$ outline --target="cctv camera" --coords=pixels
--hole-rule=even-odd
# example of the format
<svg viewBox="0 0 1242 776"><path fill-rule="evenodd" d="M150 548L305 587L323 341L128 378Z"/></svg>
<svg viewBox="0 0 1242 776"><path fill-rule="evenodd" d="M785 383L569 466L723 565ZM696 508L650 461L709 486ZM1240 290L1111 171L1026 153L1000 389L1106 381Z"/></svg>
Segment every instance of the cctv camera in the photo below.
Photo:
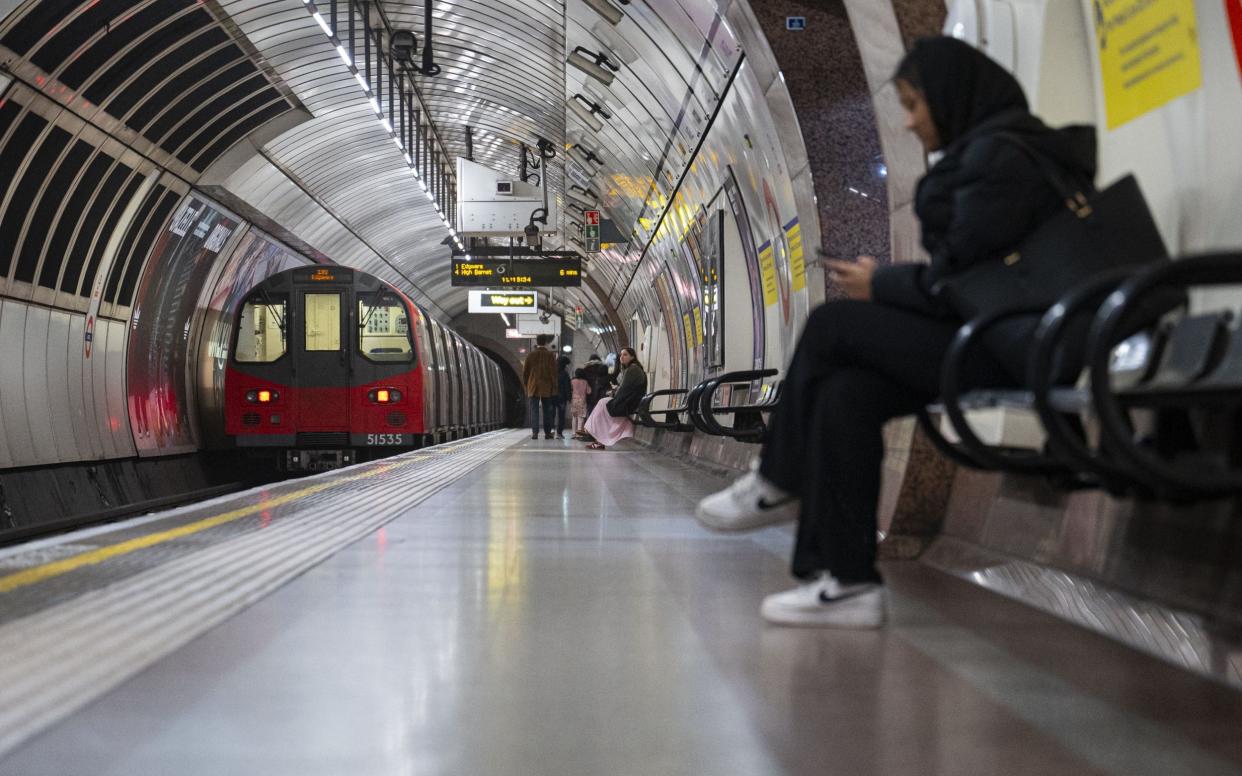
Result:
<svg viewBox="0 0 1242 776"><path fill-rule="evenodd" d="M529 223L524 229L524 233L528 240L533 240L539 235L539 228L533 223Z"/></svg>

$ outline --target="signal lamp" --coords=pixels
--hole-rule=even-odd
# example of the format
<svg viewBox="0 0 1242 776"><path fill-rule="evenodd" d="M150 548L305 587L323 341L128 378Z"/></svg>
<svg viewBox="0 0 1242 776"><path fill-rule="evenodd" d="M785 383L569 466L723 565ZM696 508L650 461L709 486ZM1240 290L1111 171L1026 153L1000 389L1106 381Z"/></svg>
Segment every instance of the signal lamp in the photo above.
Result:
<svg viewBox="0 0 1242 776"><path fill-rule="evenodd" d="M399 389L391 388L380 388L370 390L368 394L369 401L379 404L388 404L397 402L401 400L402 394Z"/></svg>
<svg viewBox="0 0 1242 776"><path fill-rule="evenodd" d="M577 46L568 58L566 62L607 86L611 85L615 77L615 73L619 72L619 66L613 63L605 54L594 52L582 46Z"/></svg>
<svg viewBox="0 0 1242 776"><path fill-rule="evenodd" d="M265 389L259 390L251 390L246 393L246 400L251 403L269 403L279 401L280 394L276 391Z"/></svg>

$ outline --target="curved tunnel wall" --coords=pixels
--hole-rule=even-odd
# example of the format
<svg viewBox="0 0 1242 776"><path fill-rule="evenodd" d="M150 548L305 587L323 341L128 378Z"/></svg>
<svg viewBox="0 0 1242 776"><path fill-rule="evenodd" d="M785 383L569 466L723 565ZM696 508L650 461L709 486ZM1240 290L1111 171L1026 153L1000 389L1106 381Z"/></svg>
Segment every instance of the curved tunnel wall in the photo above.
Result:
<svg viewBox="0 0 1242 776"><path fill-rule="evenodd" d="M214 393L209 330L223 313L210 302L223 292L212 286L256 220L320 260L326 257L382 276L446 319L464 305L464 293L448 289L441 226L403 192L412 189L385 137L367 134L376 124L363 95L340 86L351 78L301 3L248 1L205 6L184 0L68 4L24 3L0 25L0 63L13 77L0 105L4 164L16 166L2 212L14 257L3 280L5 352L22 354L23 369L5 372L4 467L191 451L219 437L210 422ZM765 45L743 3L632 4L615 28L573 0L560 21L566 34L545 39L559 49L524 67L555 65L567 98L586 93L616 114L597 138L565 107L558 108L569 142L592 142L604 164L593 172L603 210L631 232L632 242L593 261L591 292L562 291L559 304L583 309L599 343L611 350L631 339L656 359L656 380L685 383L710 368L694 356L713 317L703 299L706 221L728 233L716 241L739 329L717 314L718 341L734 343L717 363L778 364L819 285L797 269L790 234L813 195L795 120ZM445 66L474 61L456 80L478 70L471 12L463 7L438 19L437 40ZM566 70L563 59L577 44L609 51L624 67L611 91ZM471 120L490 103L459 94L468 111L453 103L449 80L427 98L447 126ZM505 126L509 140L531 129L555 135L546 113L547 94L502 107L534 118ZM398 20L413 7L389 3L382 8ZM742 314L760 300L781 313ZM484 140L480 148L502 161L497 145ZM52 405L78 408L53 420ZM271 249L294 258L299 252L283 244ZM40 440L38 428L57 427Z"/></svg>

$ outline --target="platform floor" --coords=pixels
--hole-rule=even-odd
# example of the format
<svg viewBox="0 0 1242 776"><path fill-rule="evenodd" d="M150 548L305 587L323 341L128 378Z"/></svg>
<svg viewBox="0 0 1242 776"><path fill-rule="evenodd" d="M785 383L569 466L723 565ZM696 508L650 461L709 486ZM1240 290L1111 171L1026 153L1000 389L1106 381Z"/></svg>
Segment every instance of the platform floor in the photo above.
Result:
<svg viewBox="0 0 1242 776"><path fill-rule="evenodd" d="M743 536L717 536L698 527L691 515L695 501L722 483L697 469L635 446L591 453L572 442L532 440L522 432L493 435L492 450L456 479L409 508L383 500L395 519L376 527L60 721L51 724L0 759L0 774L17 776L250 774L289 775L622 776L772 774L1221 774L1242 772L1242 698L1235 692L916 563L889 565L892 625L874 633L766 628L757 615L762 596L785 588L790 531L782 526ZM40 581L0 594L0 615L12 638L33 615L25 610ZM422 476L413 464L360 481L341 498L383 493L381 479ZM157 558L128 576L96 572L98 585L117 586L158 570ZM335 503L321 490L314 508L344 519L361 508ZM53 611L75 603L68 574L59 576ZM109 546L109 533L63 539L69 546ZM213 550L205 538L198 549L162 553L174 564ZM116 541L165 526L158 521L117 529Z"/></svg>

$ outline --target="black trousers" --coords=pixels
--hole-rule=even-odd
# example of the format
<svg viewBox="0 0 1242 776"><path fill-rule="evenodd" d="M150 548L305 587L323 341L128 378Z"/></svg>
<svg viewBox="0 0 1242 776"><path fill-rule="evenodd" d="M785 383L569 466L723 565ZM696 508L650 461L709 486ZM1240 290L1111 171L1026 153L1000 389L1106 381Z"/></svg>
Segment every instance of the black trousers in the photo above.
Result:
<svg viewBox="0 0 1242 776"><path fill-rule="evenodd" d="M786 375L781 400L761 454L760 473L776 485L801 497L801 511L792 563L793 575L805 579L825 570L844 583L881 581L876 566L876 522L883 454L882 425L892 418L912 414L938 396L942 359L960 323L869 302L834 301L820 307L811 313ZM975 386L1012 384L1013 380L1000 362L985 354L971 361L965 380Z"/></svg>

